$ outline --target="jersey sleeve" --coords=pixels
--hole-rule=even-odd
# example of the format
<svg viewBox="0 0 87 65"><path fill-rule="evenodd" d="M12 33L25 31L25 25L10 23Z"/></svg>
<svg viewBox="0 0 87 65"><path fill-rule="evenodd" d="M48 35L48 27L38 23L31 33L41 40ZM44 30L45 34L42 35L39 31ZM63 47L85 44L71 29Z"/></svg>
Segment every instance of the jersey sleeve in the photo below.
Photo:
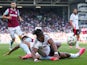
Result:
<svg viewBox="0 0 87 65"><path fill-rule="evenodd" d="M73 20L73 15L71 15L70 18L70 20Z"/></svg>
<svg viewBox="0 0 87 65"><path fill-rule="evenodd" d="M9 9L7 9L4 13L3 15L8 15L9 13Z"/></svg>
<svg viewBox="0 0 87 65"><path fill-rule="evenodd" d="M48 40L52 38L48 35L44 35L46 36L46 40Z"/></svg>

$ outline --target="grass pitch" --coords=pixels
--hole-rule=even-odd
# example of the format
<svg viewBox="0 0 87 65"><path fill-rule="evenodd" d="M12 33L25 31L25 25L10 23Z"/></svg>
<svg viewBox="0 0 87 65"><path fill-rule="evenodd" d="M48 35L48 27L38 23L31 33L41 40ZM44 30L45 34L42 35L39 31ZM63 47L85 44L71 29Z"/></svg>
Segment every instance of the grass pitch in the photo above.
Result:
<svg viewBox="0 0 87 65"><path fill-rule="evenodd" d="M0 65L87 65L87 51L80 57L73 59L62 59L58 61L42 60L41 62L33 62L33 60L32 59L22 60L18 57L24 55L25 55L25 54L22 49L19 49L11 54L12 55L7 56L3 56L3 54L5 54L8 50L9 52L8 46L9 48L8 44L0 44ZM79 50L75 49L75 47L71 49L70 49L68 45L64 44L62 44L62 45L59 49L60 52L66 52L75 53ZM87 50L87 44L81 44L81 47L85 47Z"/></svg>

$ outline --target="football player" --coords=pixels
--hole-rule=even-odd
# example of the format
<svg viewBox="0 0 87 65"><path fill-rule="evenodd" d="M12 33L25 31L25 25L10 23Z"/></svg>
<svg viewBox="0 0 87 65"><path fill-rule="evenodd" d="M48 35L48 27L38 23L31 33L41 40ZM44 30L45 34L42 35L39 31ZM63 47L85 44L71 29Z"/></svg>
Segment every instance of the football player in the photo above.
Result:
<svg viewBox="0 0 87 65"><path fill-rule="evenodd" d="M54 60L58 60L62 58L76 58L83 54L85 50L85 48L80 49L80 51L79 52L75 54L69 53L62 53L58 51L57 52L57 47L53 40L51 39L53 38L51 38L47 35L44 34L42 30L38 29L36 30L34 30L33 33L34 34L36 35L36 39L34 44L32 48L32 56L35 62L38 62L40 58L41 59L47 59ZM35 54L38 52L40 54ZM38 60L38 58L39 58L39 59Z"/></svg>

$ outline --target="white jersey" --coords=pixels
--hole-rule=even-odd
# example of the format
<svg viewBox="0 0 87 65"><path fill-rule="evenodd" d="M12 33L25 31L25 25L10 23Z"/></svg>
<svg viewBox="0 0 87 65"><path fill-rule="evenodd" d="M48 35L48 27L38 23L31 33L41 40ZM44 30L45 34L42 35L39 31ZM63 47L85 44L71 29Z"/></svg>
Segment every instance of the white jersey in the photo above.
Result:
<svg viewBox="0 0 87 65"><path fill-rule="evenodd" d="M43 52L47 54L45 55L49 55L50 51L50 47L48 41L50 39L52 39L47 35L43 35L45 36L44 41L45 42L41 42L36 39L35 43L34 43L33 47L38 49L38 50Z"/></svg>
<svg viewBox="0 0 87 65"><path fill-rule="evenodd" d="M44 47L49 46L48 40L51 38L47 35L43 35L46 36L44 38L44 42L41 42L36 39L34 44L34 48L38 48L36 49L42 48L46 48Z"/></svg>
<svg viewBox="0 0 87 65"><path fill-rule="evenodd" d="M78 14L75 15L73 12L70 17L70 20L72 20L72 23L76 29L79 29L78 20Z"/></svg>

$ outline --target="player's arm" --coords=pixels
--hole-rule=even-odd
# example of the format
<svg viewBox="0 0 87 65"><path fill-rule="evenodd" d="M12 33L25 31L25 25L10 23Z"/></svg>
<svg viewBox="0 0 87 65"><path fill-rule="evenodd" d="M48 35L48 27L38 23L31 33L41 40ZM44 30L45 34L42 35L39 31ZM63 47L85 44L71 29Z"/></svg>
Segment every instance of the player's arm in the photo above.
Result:
<svg viewBox="0 0 87 65"><path fill-rule="evenodd" d="M59 56L57 49L57 46L56 45L52 39L49 39L48 42L50 44L54 51L54 55L56 58L57 56L59 61Z"/></svg>
<svg viewBox="0 0 87 65"><path fill-rule="evenodd" d="M69 22L73 29L75 29L74 25L73 24L71 19Z"/></svg>
<svg viewBox="0 0 87 65"><path fill-rule="evenodd" d="M38 50L38 49L33 47L32 50L32 56L34 60L34 62L38 62L39 61L36 55L36 53Z"/></svg>
<svg viewBox="0 0 87 65"><path fill-rule="evenodd" d="M32 48L32 52L31 50L32 54L32 58L34 59L34 62L38 62L39 61L36 55L36 53L38 52L39 46L39 42L38 44L37 40L33 43L35 43Z"/></svg>
<svg viewBox="0 0 87 65"><path fill-rule="evenodd" d="M20 21L24 21L21 16L18 16L18 17Z"/></svg>
<svg viewBox="0 0 87 65"><path fill-rule="evenodd" d="M19 10L18 11L18 18L20 21L24 21L20 15Z"/></svg>
<svg viewBox="0 0 87 65"><path fill-rule="evenodd" d="M7 9L2 16L3 19L11 19L11 16L7 16L9 12L9 10Z"/></svg>
<svg viewBox="0 0 87 65"><path fill-rule="evenodd" d="M9 55L13 52L20 48L20 46L18 45L11 50L5 54L3 55Z"/></svg>

